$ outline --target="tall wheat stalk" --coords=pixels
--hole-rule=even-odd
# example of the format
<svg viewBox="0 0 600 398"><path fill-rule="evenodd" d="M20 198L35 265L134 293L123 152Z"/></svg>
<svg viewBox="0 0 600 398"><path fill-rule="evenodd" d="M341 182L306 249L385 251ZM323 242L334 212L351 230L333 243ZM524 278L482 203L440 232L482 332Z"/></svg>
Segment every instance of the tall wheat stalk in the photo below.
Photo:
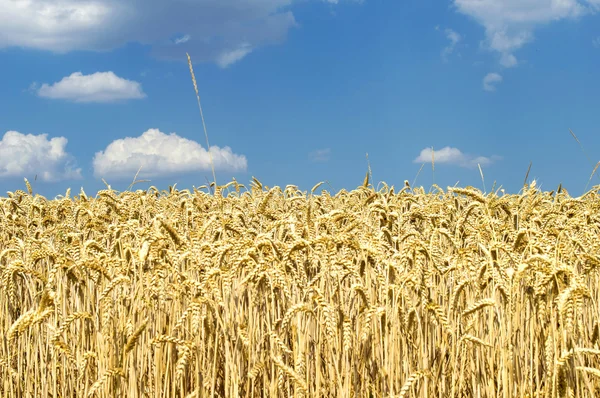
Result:
<svg viewBox="0 0 600 398"><path fill-rule="evenodd" d="M216 176L212 156L208 139L207 131L204 118L202 109L198 90L195 76L192 64L191 59L188 53L186 53L187 58L190 71L194 88L196 95L201 117L207 145L207 150L209 154L213 176L215 187L215 193L217 187Z"/></svg>

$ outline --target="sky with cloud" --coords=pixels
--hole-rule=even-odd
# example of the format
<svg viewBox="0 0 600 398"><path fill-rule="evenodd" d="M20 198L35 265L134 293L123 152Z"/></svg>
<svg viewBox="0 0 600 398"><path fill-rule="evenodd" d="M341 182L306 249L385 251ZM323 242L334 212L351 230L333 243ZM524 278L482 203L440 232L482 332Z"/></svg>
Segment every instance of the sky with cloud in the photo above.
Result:
<svg viewBox="0 0 600 398"><path fill-rule="evenodd" d="M52 199L70 187L74 195L83 187L89 196L105 188L102 178L116 190L126 190L135 176L151 181L138 184L135 189L202 186L213 179L211 160L220 186L234 179L248 186L253 176L268 186L294 184L304 191L326 179L322 188L334 193L361 185L369 165L374 181L402 187L404 180L423 187L473 186L489 192L494 184L516 194L521 188L530 163L529 182L534 179L547 191L562 183L572 195L582 195L600 155L600 0L415 0L396 2L359 0L0 0L0 193L25 188L23 177L32 183L34 191ZM202 106L201 116L185 53L191 56ZM587 189L600 183L600 175L595 175ZM208 148L202 118L208 131ZM582 149L569 130L579 138Z"/></svg>

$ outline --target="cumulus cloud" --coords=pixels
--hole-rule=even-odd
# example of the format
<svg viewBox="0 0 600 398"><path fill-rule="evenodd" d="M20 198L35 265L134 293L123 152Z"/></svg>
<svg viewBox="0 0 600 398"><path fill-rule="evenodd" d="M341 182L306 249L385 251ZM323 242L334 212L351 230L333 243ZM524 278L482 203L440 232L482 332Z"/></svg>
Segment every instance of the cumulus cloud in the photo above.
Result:
<svg viewBox="0 0 600 398"><path fill-rule="evenodd" d="M502 159L500 157L495 155L490 157L478 156L474 156L462 153L459 149L447 146L439 150L434 150L434 162L437 164L449 164L456 165L460 167L470 168L477 167L477 163L483 166L491 165L494 161ZM432 161L432 148L426 148L421 151L419 156L412 162L416 163L427 163Z"/></svg>
<svg viewBox="0 0 600 398"><path fill-rule="evenodd" d="M600 0L469 0L454 0L454 5L458 11L473 18L485 28L486 39L482 44L490 49L499 53L501 66L512 67L517 65L518 61L513 52L514 52L533 40L533 31L538 26L564 19L573 18L600 11Z"/></svg>
<svg viewBox="0 0 600 398"><path fill-rule="evenodd" d="M26 135L16 131L7 131L0 142L0 178L22 177L37 175L41 181L52 182L68 179L81 179L81 168L76 168L74 157L65 151L68 140L64 137L56 137L48 139L47 134L34 135L30 134Z"/></svg>
<svg viewBox="0 0 600 398"><path fill-rule="evenodd" d="M325 162L329 160L331 152L330 148L326 148L324 149L319 149L309 153L309 159L313 162Z"/></svg>
<svg viewBox="0 0 600 398"><path fill-rule="evenodd" d="M110 102L129 99L140 99L146 96L142 90L140 83L118 77L111 71L107 72L98 72L88 75L84 75L80 72L76 72L51 85L44 83L37 92L40 97L69 100L76 102Z"/></svg>
<svg viewBox="0 0 600 398"><path fill-rule="evenodd" d="M446 62L449 55L454 52L456 46L462 38L460 34L455 31L448 28L444 30L446 37L450 42L442 51L441 54L442 59ZM437 26L436 29L440 29Z"/></svg>
<svg viewBox="0 0 600 398"><path fill-rule="evenodd" d="M178 174L211 169L209 152L197 142L181 137L174 133L168 135L156 129L149 129L140 136L135 138L131 137L116 140L109 144L105 150L96 153L93 160L94 176L98 178L103 177L108 177L116 179L131 179L142 166L139 177L163 177ZM212 145L210 149L215 170L232 171L245 171L247 167L246 156L233 154L230 147L220 148Z"/></svg>
<svg viewBox="0 0 600 398"><path fill-rule="evenodd" d="M502 82L503 79L502 76L496 73L488 73L483 79L483 89L486 91L492 92L496 90L496 84Z"/></svg>
<svg viewBox="0 0 600 398"><path fill-rule="evenodd" d="M258 47L282 43L286 38L289 30L297 26L294 16L290 9L291 4L302 0L257 0L251 1L229 0L205 0L201 1L185 0L174 1L154 0L139 1L133 0L0 0L0 49L13 46L46 50L61 53L77 50L105 51L119 47L129 42L135 42L151 46L153 54L158 57L185 61L185 52L189 52L195 61L206 61L215 62L224 67L242 58ZM172 38L185 32L183 37ZM327 0L331 4L339 1Z"/></svg>

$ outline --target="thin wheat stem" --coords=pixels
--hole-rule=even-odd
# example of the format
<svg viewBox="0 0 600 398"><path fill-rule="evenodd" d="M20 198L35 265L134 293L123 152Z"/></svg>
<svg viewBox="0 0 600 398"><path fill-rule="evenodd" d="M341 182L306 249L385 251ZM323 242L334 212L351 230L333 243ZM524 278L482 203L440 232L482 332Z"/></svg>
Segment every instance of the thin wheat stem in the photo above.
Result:
<svg viewBox="0 0 600 398"><path fill-rule="evenodd" d="M217 183L213 160L208 138L207 131L204 118L200 100L199 94L191 60L191 59L188 53L186 53L189 67L196 95L201 117L207 145L207 150L209 154L211 165L215 187L215 193L216 191Z"/></svg>

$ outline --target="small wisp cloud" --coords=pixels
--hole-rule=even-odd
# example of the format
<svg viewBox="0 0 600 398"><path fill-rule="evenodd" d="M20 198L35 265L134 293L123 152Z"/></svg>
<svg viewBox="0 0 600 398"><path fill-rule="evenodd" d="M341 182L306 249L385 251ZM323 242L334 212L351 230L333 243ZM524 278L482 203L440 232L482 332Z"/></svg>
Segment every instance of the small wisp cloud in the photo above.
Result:
<svg viewBox="0 0 600 398"><path fill-rule="evenodd" d="M324 149L320 149L313 151L309 153L309 158L311 162L319 163L326 162L330 159L331 152L331 148L326 148Z"/></svg>
<svg viewBox="0 0 600 398"><path fill-rule="evenodd" d="M220 53L217 57L216 62L221 68L225 68L235 63L240 60L253 51L252 46L248 43L241 43L237 48L225 50Z"/></svg>
<svg viewBox="0 0 600 398"><path fill-rule="evenodd" d="M485 91L492 92L496 90L496 84L500 83L503 79L502 76L496 73L488 73L483 79L483 88Z"/></svg>
<svg viewBox="0 0 600 398"><path fill-rule="evenodd" d="M432 150L433 152L433 159L436 164L448 164L466 168L475 168L478 164L482 166L486 166L490 165L494 162L501 159L501 157L494 155L490 157L478 156L474 156L462 153L459 149L447 146L438 150L430 148L426 148L421 151L419 156L412 163L428 163L432 162Z"/></svg>
<svg viewBox="0 0 600 398"><path fill-rule="evenodd" d="M175 44L181 44L185 43L189 41L191 37L189 34L187 34L180 37L175 38L174 41Z"/></svg>
<svg viewBox="0 0 600 398"><path fill-rule="evenodd" d="M448 57L454 52L457 45L462 39L462 36L455 31L448 28L444 30L445 37L451 42L442 50L441 55L443 61L446 62L448 61ZM436 30L439 30L439 27L436 26Z"/></svg>

